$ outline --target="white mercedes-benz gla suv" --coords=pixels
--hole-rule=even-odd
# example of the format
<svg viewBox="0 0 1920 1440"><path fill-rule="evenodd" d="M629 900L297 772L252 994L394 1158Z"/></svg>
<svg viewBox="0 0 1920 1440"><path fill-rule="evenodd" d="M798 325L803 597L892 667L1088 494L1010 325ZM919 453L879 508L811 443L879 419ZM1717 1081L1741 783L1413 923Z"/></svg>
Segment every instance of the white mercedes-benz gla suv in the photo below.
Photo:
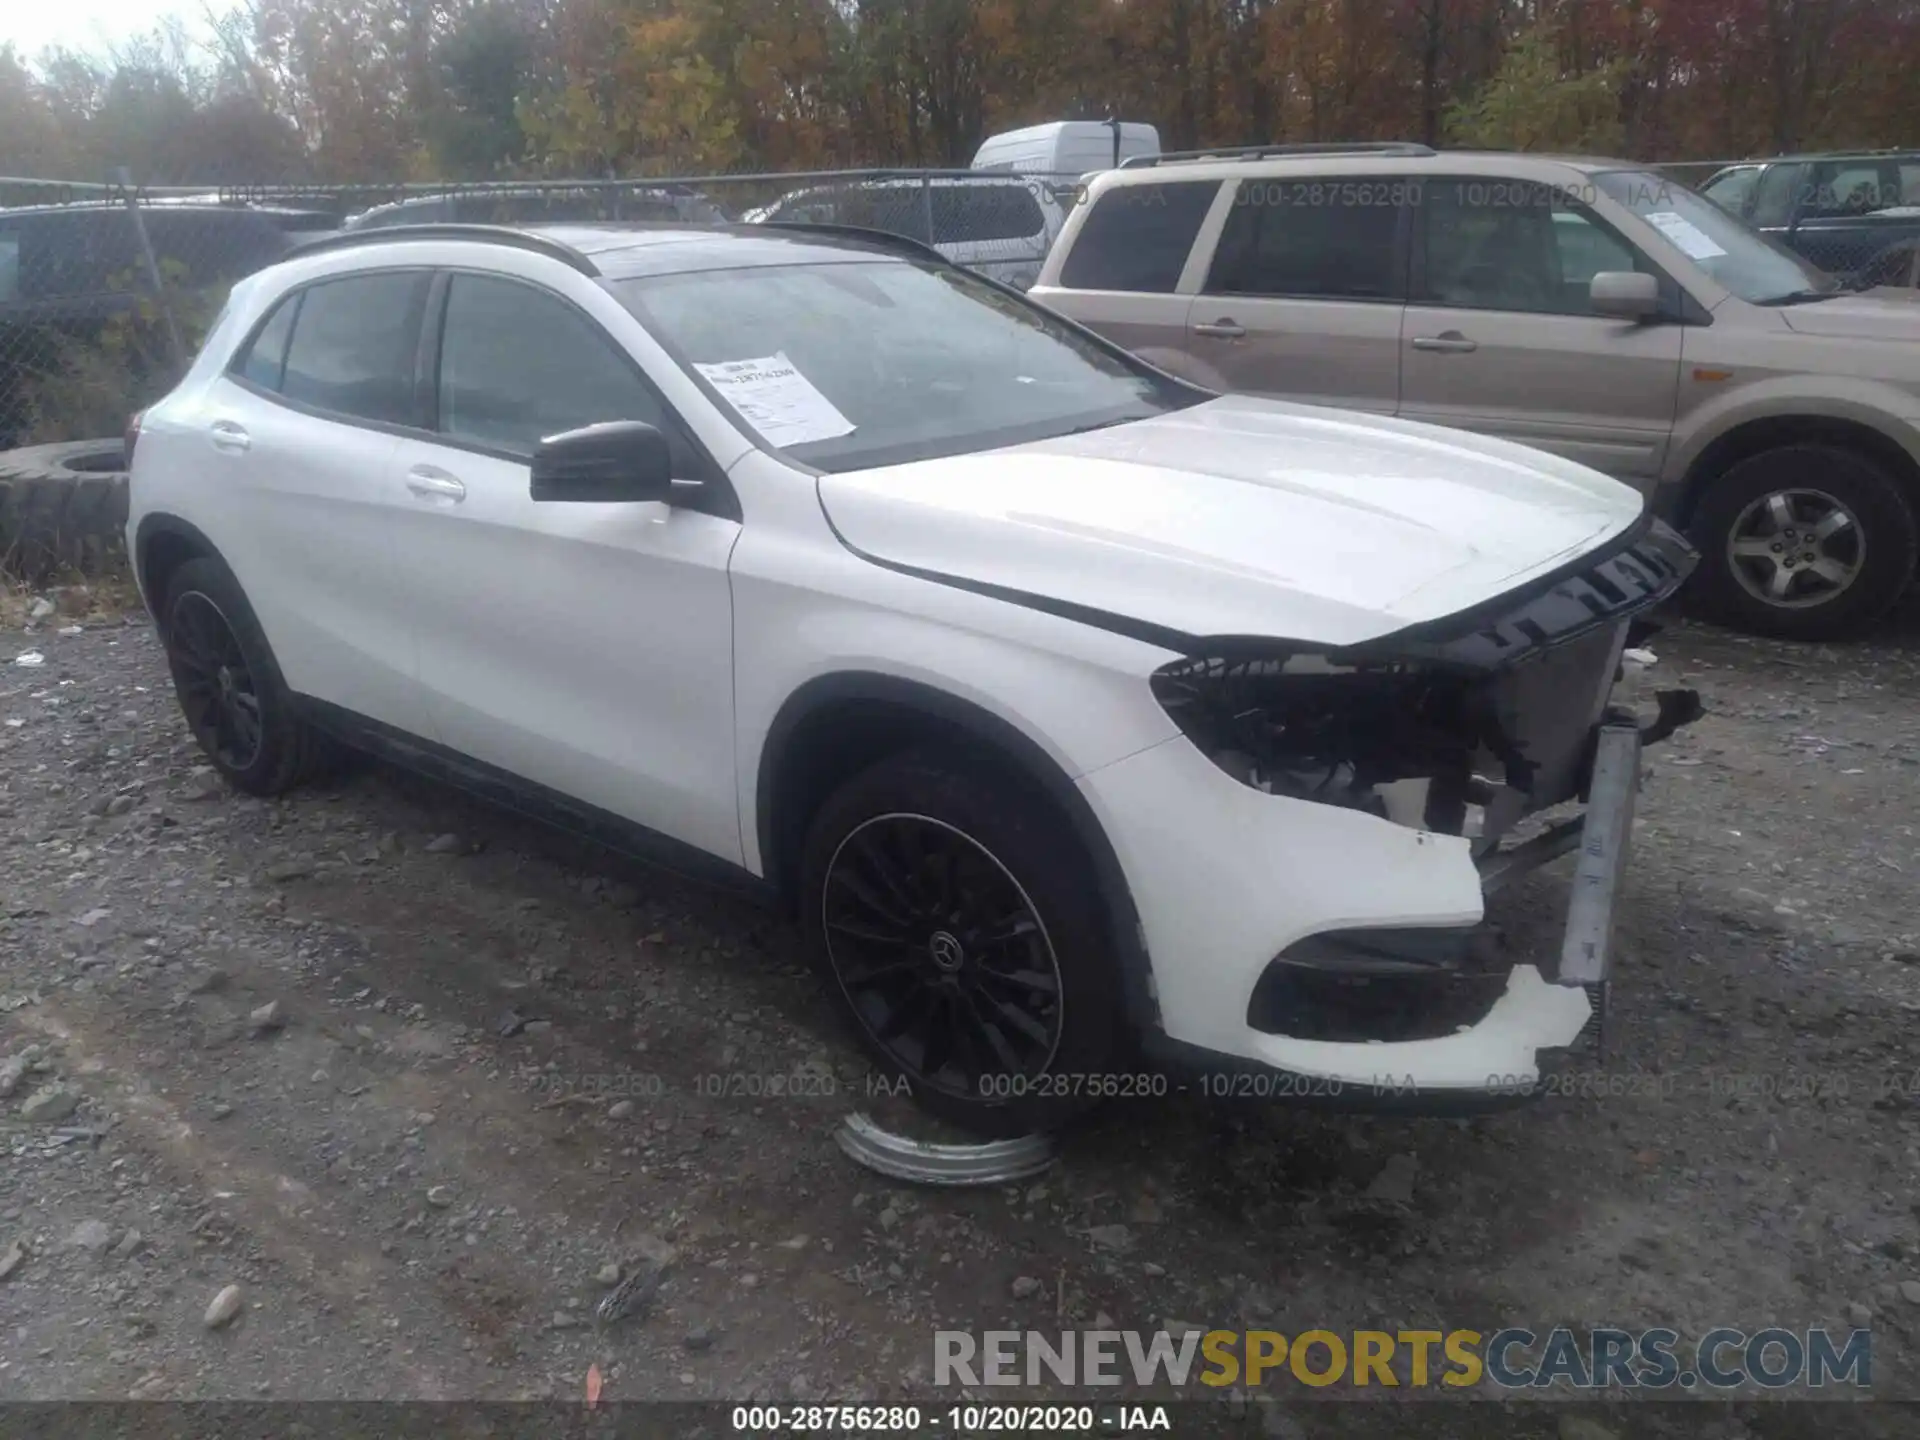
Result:
<svg viewBox="0 0 1920 1440"><path fill-rule="evenodd" d="M1679 691L1643 720L1610 701L1630 627L1683 579L1694 557L1629 488L1573 463L1464 433L1198 390L914 242L824 227L418 227L329 238L240 283L185 380L135 422L128 541L189 724L217 768L247 793L284 791L338 745L373 751L679 870L733 878L796 912L859 1042L930 1110L986 1133L1045 1123L1173 1073L1259 1081L1258 1093L1454 1109L1512 1097L1536 1084L1539 1052L1581 1040L1605 993L1610 912L1630 829L1640 747L1698 709ZM1476 942L1486 889L1517 869L1578 848L1562 949L1519 957ZM1517 841L1516 821L1585 798L1585 813Z"/></svg>

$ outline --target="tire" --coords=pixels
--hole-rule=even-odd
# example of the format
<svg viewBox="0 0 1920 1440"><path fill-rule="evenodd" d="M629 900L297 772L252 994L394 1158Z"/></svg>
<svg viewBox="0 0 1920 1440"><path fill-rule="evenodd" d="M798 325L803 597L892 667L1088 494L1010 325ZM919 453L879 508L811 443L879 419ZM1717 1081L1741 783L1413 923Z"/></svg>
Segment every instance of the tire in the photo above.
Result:
<svg viewBox="0 0 1920 1440"><path fill-rule="evenodd" d="M0 452L0 554L27 579L36 580L65 566L96 570L106 555L119 549L127 517L128 485L122 441L116 438L42 445Z"/></svg>
<svg viewBox="0 0 1920 1440"><path fill-rule="evenodd" d="M0 453L0 476L42 477L72 479L84 475L110 475L127 473L124 441L115 437L96 440L71 441L25 447Z"/></svg>
<svg viewBox="0 0 1920 1440"><path fill-rule="evenodd" d="M1799 444L1769 450L1737 463L1708 484L1688 529L1703 558L1689 588L1698 609L1729 626L1753 634L1803 641L1847 639L1861 635L1897 602L1913 578L1916 560L1916 521L1912 503L1898 482L1880 465L1857 452L1824 444ZM1771 598L1774 581L1783 573L1782 554L1793 564L1784 601ZM1836 511L1847 517L1835 525Z"/></svg>
<svg viewBox="0 0 1920 1440"><path fill-rule="evenodd" d="M326 739L299 717L264 634L238 582L224 563L209 556L186 561L170 576L161 608L161 628L176 695L191 731L215 768L229 784L248 794L265 797L281 794L317 774L332 751Z"/></svg>
<svg viewBox="0 0 1920 1440"><path fill-rule="evenodd" d="M801 913L816 964L856 1040L879 1068L906 1086L922 1110L982 1136L1003 1137L1058 1127L1098 1103L1100 1087L1087 1080L1116 1073L1129 1051L1121 993L1092 869L1064 817L984 759L914 750L888 759L850 780L824 803L810 825L800 861ZM889 1039L889 1014L913 1021L903 1034ZM1009 1024L1007 1006L1025 1018Z"/></svg>

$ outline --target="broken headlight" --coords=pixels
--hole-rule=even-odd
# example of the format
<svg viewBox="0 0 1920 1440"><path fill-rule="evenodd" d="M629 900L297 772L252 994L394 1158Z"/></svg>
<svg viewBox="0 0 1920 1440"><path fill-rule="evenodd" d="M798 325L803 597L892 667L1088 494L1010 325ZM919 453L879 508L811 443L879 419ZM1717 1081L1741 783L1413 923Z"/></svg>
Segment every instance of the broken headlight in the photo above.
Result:
<svg viewBox="0 0 1920 1440"><path fill-rule="evenodd" d="M1277 795L1359 809L1388 819L1458 834L1465 828L1469 808L1487 803L1492 783L1476 776L1476 763L1504 760L1503 784L1524 784L1524 765L1505 742L1479 676L1416 662L1372 662L1344 667L1312 655L1238 657L1192 656L1163 666L1151 677L1154 694L1184 734L1223 771L1253 788Z"/></svg>

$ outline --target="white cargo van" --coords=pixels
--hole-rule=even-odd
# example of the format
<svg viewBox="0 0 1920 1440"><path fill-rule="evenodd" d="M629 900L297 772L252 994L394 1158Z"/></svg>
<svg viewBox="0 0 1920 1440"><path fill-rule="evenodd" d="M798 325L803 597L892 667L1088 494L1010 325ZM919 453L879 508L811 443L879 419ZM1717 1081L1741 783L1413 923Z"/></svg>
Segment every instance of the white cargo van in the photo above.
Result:
<svg viewBox="0 0 1920 1440"><path fill-rule="evenodd" d="M991 136L982 144L971 165L975 169L1076 178L1090 173L1115 168L1126 159L1160 154L1158 130L1150 124L1133 122L1067 121L1036 125Z"/></svg>

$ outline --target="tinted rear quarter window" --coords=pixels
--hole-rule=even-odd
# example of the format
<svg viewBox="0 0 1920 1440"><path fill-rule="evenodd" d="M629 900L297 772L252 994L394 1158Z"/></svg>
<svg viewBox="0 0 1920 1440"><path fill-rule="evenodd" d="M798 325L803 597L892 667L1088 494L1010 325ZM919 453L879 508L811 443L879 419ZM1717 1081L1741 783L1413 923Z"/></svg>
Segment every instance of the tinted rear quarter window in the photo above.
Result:
<svg viewBox="0 0 1920 1440"><path fill-rule="evenodd" d="M277 392L281 389L285 367L286 352L301 298L298 292L281 300L248 344L236 358L231 368L233 374L265 389Z"/></svg>
<svg viewBox="0 0 1920 1440"><path fill-rule="evenodd" d="M281 393L289 399L349 417L394 424L415 423L414 386L416 341L428 282L426 272L389 272L322 282L306 288L288 347Z"/></svg>
<svg viewBox="0 0 1920 1440"><path fill-rule="evenodd" d="M1220 190L1217 180L1117 186L1096 198L1061 269L1061 285L1074 289L1171 293L1176 286L1208 210Z"/></svg>
<svg viewBox="0 0 1920 1440"><path fill-rule="evenodd" d="M1397 263L1400 216L1412 188L1409 182L1384 179L1378 181L1300 180L1254 180L1240 184L1205 285L1208 293L1365 300L1395 299L1401 292Z"/></svg>

